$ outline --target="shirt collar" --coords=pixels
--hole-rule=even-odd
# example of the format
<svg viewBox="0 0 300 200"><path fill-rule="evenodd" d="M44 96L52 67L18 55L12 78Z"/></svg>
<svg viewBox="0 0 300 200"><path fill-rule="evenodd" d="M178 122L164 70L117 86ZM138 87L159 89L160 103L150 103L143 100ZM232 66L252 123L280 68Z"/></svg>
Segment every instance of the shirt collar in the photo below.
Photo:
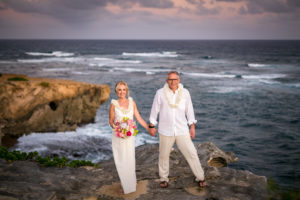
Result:
<svg viewBox="0 0 300 200"><path fill-rule="evenodd" d="M179 82L178 87L176 91L174 92L176 93L173 93L173 92L169 87L167 83L166 83L168 90L171 94L177 94L178 94L180 86L180 85L184 86L180 83Z"/></svg>

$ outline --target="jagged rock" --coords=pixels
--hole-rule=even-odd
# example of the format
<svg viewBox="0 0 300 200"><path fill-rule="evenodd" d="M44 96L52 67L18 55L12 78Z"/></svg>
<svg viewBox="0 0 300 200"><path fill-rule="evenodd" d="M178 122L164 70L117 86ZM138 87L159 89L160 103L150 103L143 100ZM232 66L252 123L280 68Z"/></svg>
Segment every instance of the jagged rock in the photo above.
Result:
<svg viewBox="0 0 300 200"><path fill-rule="evenodd" d="M75 130L78 125L93 122L97 111L100 105L109 99L110 87L107 85L100 85L77 82L69 80L64 80L41 78L35 78L22 75L3 74L0 78L0 137L17 137L23 134L27 134L33 132L53 132L60 131ZM19 77L24 78L24 81L8 81L8 78Z"/></svg>
<svg viewBox="0 0 300 200"><path fill-rule="evenodd" d="M235 200L254 200L267 199L266 186L266 177L258 176L248 171L235 170L225 166L229 163L237 160L233 153L226 153L217 148L213 143L204 143L196 146L200 160L204 168L208 186L204 189L200 190L188 165L184 158L178 150L174 149L171 154L170 165L170 180L169 187L165 189L159 188L158 165L158 144L147 144L136 148L136 168L138 183L137 192L126 195L119 195L120 186L118 177L113 160L104 161L100 163L100 168L85 167L75 169L67 167L63 168L51 167L47 168L33 162L27 161L20 161L9 163L0 159L0 197L15 199L67 199L96 199L124 199L157 200L169 199L180 200L184 199Z"/></svg>

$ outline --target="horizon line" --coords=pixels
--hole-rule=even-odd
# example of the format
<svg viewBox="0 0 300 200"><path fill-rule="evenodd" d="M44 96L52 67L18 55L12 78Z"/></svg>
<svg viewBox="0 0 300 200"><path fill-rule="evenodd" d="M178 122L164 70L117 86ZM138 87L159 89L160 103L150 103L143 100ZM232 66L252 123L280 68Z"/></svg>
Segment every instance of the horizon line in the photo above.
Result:
<svg viewBox="0 0 300 200"><path fill-rule="evenodd" d="M121 39L111 38L113 39L103 38L72 38L68 39L64 38L0 38L0 40L97 40L118 41L122 40L120 41L210 41L214 40L225 41L296 41L300 40L300 38L298 39L292 39L284 38L286 39L281 38L267 39L162 39Z"/></svg>

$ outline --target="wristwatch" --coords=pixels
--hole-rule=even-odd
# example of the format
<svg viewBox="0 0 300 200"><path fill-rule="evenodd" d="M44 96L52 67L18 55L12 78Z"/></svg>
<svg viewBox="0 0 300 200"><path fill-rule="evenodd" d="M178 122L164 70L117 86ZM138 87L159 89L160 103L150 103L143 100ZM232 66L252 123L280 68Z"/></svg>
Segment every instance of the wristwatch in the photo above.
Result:
<svg viewBox="0 0 300 200"><path fill-rule="evenodd" d="M151 128L155 128L155 126L148 125L150 126L147 127Z"/></svg>

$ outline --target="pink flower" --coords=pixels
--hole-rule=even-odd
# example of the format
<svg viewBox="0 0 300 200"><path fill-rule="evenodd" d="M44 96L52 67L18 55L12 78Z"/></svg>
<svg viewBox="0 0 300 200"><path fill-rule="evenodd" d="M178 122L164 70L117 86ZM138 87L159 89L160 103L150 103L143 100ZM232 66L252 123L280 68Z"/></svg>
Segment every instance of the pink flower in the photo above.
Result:
<svg viewBox="0 0 300 200"><path fill-rule="evenodd" d="M120 133L121 131L122 130L118 127L115 129L116 133Z"/></svg>
<svg viewBox="0 0 300 200"><path fill-rule="evenodd" d="M130 120L127 120L128 125L131 126L133 125L133 120L129 119Z"/></svg>
<svg viewBox="0 0 300 200"><path fill-rule="evenodd" d="M131 132L129 131L125 134L127 134L127 136L131 136Z"/></svg>

